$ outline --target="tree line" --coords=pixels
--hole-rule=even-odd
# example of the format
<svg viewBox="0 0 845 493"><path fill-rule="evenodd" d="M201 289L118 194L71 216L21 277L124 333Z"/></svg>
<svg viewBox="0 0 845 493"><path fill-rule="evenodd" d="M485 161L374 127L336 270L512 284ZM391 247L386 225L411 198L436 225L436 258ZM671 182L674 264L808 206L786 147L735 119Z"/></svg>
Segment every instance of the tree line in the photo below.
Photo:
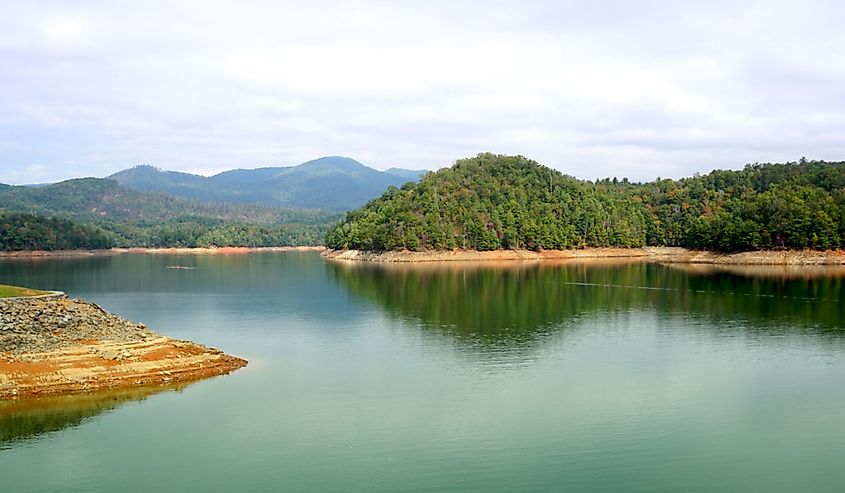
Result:
<svg viewBox="0 0 845 493"><path fill-rule="evenodd" d="M296 246L321 244L329 226L340 218L339 214L327 211L287 208L249 204L207 203L174 197L159 193L140 192L122 187L112 180L85 178L37 187L0 186L0 212L2 220L3 235L0 239L0 250L33 250L94 249L114 247Z"/></svg>
<svg viewBox="0 0 845 493"><path fill-rule="evenodd" d="M0 186L0 250L98 249L117 246L170 247L315 245L323 243L332 248L353 248L369 250L493 249L559 249L593 247L677 246L726 252L782 248L845 249L845 163L803 160L794 163L748 165L742 170L722 170L678 180L660 179L643 184L609 178L593 182L578 180L520 156L485 154L458 161L450 168L427 174L417 183L409 182L400 188L392 187L361 209L348 212L343 220L332 226L339 216L328 212L226 204L209 204L127 190L109 180L83 179L37 188Z"/></svg>
<svg viewBox="0 0 845 493"><path fill-rule="evenodd" d="M183 217L171 219L160 223L132 223L103 220L93 224L82 224L68 219L23 213L0 211L0 251L40 250L105 249L115 247L188 247L235 246L256 247L313 245L320 244L326 232L325 224L312 223L262 224L236 223L202 217Z"/></svg>
<svg viewBox="0 0 845 493"><path fill-rule="evenodd" d="M6 251L29 250L103 249L113 247L113 242L107 233L96 227L78 224L66 219L34 216L30 214L0 212L0 250Z"/></svg>
<svg viewBox="0 0 845 493"><path fill-rule="evenodd" d="M506 156L487 153L457 161L453 167L425 175L420 182L391 188L363 208L347 213L345 219L330 229L325 239L328 247L373 250L420 250L460 248L482 250L525 248L534 250L600 247L678 246L727 252L777 248L837 249L845 247L845 164L816 161L776 164L752 164L739 171L716 170L706 175L674 180L661 178L644 184L608 179L592 182L578 180L520 156Z"/></svg>

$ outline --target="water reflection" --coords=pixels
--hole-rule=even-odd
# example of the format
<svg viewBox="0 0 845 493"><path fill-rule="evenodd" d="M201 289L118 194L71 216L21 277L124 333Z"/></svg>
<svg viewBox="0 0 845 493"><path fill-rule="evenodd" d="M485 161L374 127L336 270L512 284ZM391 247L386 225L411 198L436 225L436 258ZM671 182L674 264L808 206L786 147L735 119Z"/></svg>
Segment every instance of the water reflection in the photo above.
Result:
<svg viewBox="0 0 845 493"><path fill-rule="evenodd" d="M224 255L127 254L86 257L32 258L16 258L0 259L0 279L42 289L58 289L73 293L103 292L118 293L146 292L151 293L226 293L246 291L273 291L295 286L301 288L315 283L314 270L321 268L318 255L310 252L255 252L246 254ZM189 269L168 269L175 264Z"/></svg>
<svg viewBox="0 0 845 493"><path fill-rule="evenodd" d="M114 410L131 402L142 401L155 394L170 391L181 391L190 383L180 383L168 385L104 391L95 393L18 399L0 401L0 450L13 448L22 441L31 439L46 434L78 426L97 416Z"/></svg>
<svg viewBox="0 0 845 493"><path fill-rule="evenodd" d="M677 269L692 275L702 275L709 276L721 274L729 274L742 277L757 278L763 278L775 280L794 280L803 279L808 280L825 278L838 279L845 278L845 265L742 265L720 264L700 264L671 263L662 265L673 269Z"/></svg>
<svg viewBox="0 0 845 493"><path fill-rule="evenodd" d="M570 262L553 263L449 264L402 265L331 262L329 268L334 278L356 296L378 304L395 317L416 319L430 330L437 330L464 342L507 347L528 346L583 316L650 310L663 314L704 319L711 326L766 332L770 334L804 332L840 338L845 309L840 270L809 269L805 270L744 268L737 273L725 268L665 266L643 262Z"/></svg>
<svg viewBox="0 0 845 493"><path fill-rule="evenodd" d="M836 490L845 480L840 461L845 447L842 382L845 372L840 279L779 276L765 278L722 270L687 272L680 268L641 264L554 264L379 266L368 264L328 264L315 254L280 253L229 258L180 258L178 263L197 265L197 270L166 270L171 260L128 255L113 259L105 272L91 262L57 262L55 281L132 318L251 359L248 369L179 396L154 397L140 406L125 400L117 412L90 410L62 417L65 408L11 421L18 432L2 441L0 481L7 491L492 491L747 490L751 484L764 491ZM18 270L0 263L0 272L35 278L53 269L53 262ZM65 433L37 433L79 424Z"/></svg>

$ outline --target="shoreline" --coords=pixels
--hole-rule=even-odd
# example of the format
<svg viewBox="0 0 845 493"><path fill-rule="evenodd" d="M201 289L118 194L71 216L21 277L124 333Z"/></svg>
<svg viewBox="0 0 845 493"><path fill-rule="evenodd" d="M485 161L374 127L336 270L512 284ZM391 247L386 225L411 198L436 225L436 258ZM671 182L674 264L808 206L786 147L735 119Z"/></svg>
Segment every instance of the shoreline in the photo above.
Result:
<svg viewBox="0 0 845 493"><path fill-rule="evenodd" d="M323 250L322 257L332 260L359 262L394 263L459 262L576 260L607 259L629 259L635 261L666 263L692 264L743 265L820 265L845 265L845 250L827 251L801 250L767 251L756 251L725 254L707 251L698 251L677 247L644 247L642 248L591 248L567 250L547 250L538 252L526 250L502 250L486 251L464 250L430 251L417 252L409 251L392 251L380 252L353 250Z"/></svg>
<svg viewBox="0 0 845 493"><path fill-rule="evenodd" d="M314 251L325 251L325 246L281 246L279 247L145 247L114 248L105 250L56 250L52 251L40 250L10 251L0 251L0 259L7 258L43 258L66 257L90 257L119 255L129 253L170 254L217 255L245 254L256 252Z"/></svg>
<svg viewBox="0 0 845 493"><path fill-rule="evenodd" d="M819 265L845 265L845 250L763 250L732 253L692 250L679 247L656 247L622 248L608 247L562 250L503 250L481 251L472 250L394 251L331 250L323 246L284 246L280 247L158 247L154 248L138 247L103 250L20 251L0 252L0 259L78 258L142 253L157 255L238 255L261 252L319 252L326 259L359 262L393 263L524 261L618 259L664 263L738 265Z"/></svg>
<svg viewBox="0 0 845 493"><path fill-rule="evenodd" d="M53 351L29 353L14 356L7 353L0 355L0 399L37 397L49 395L60 395L145 387L189 382L227 374L245 366L247 361L197 343L172 339L166 336L135 342L90 341L78 345Z"/></svg>
<svg viewBox="0 0 845 493"><path fill-rule="evenodd" d="M9 399L94 392L103 390L133 388L187 382L230 373L247 365L247 361L202 344L174 339L155 333L142 324L137 324L108 312L95 304L76 299L69 299L63 292L54 292L49 295L0 299L0 399Z"/></svg>
<svg viewBox="0 0 845 493"><path fill-rule="evenodd" d="M130 248L112 249L111 251L119 254L128 253L167 254L173 255L175 254L184 255L222 255L245 254L256 252L278 252L301 251L322 251L326 248L322 246L283 246L279 247L189 247L191 248L175 247L137 248Z"/></svg>

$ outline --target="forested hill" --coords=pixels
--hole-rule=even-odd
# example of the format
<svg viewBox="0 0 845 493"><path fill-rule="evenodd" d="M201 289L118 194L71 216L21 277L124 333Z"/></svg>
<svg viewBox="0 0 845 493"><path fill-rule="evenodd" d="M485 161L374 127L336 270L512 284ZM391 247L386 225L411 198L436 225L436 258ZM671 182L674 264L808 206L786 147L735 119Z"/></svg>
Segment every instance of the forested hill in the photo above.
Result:
<svg viewBox="0 0 845 493"><path fill-rule="evenodd" d="M182 216L198 216L230 221L269 223L306 219L326 214L325 212L245 204L210 203L175 197L161 193L142 192L124 187L110 179L80 178L37 187L17 186L0 186L0 209L48 215L62 215L78 219L87 220L99 218L120 221L163 221Z"/></svg>
<svg viewBox="0 0 845 493"><path fill-rule="evenodd" d="M361 209L351 212L327 234L326 245L332 248L351 248L369 250L416 250L462 248L482 250L518 248L549 249L613 246L676 246L723 251L734 251L776 248L845 248L845 163L809 162L749 165L742 171L714 171L707 175L676 180L663 180L642 184L605 180L596 183L577 180L520 156L483 155L458 161L453 167L426 175L419 183L409 183L398 189L393 187Z"/></svg>
<svg viewBox="0 0 845 493"><path fill-rule="evenodd" d="M231 170L209 177L162 170L149 166L139 166L119 172L109 177L125 187L142 191L161 192L181 197L204 201L271 205L275 206L343 211L359 207L380 194L389 186L417 180L422 175L422 171L393 168L386 171L379 171L368 167L353 159L342 157L323 157L297 166Z"/></svg>
<svg viewBox="0 0 845 493"><path fill-rule="evenodd" d="M204 203L157 193L148 193L127 189L110 180L86 178L37 187L0 186L0 212L15 213L0 216L0 228L4 234L0 238L0 250L38 249L99 248L106 246L271 246L320 244L329 225L340 217L336 213L244 204Z"/></svg>
<svg viewBox="0 0 845 493"><path fill-rule="evenodd" d="M43 217L22 213L9 213L0 211L0 251L30 250L106 249L115 245L114 240L107 232L95 226L81 225L65 219L57 218Z"/></svg>

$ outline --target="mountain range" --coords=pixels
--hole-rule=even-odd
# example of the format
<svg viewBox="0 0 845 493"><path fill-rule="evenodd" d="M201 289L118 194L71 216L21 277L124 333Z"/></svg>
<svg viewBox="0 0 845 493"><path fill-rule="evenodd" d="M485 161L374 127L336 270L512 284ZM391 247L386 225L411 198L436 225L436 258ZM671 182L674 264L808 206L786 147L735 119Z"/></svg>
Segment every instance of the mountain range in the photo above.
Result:
<svg viewBox="0 0 845 493"><path fill-rule="evenodd" d="M328 226L340 218L340 213L326 210L288 208L258 204L203 202L156 192L143 192L124 187L113 180L98 178L82 178L34 187L0 185L0 250L37 250L106 248L111 246L132 247L265 246L306 245L320 244Z"/></svg>
<svg viewBox="0 0 845 493"><path fill-rule="evenodd" d="M78 178L57 183L21 186L0 185L0 250L38 249L99 248L110 246L256 246L311 245L322 243L327 228L342 217L342 211L360 206L379 196L387 189L415 180L424 172L394 168L384 172L371 169L349 158L327 156L298 166L227 171L211 177L162 170L149 166L137 166L104 178Z"/></svg>
<svg viewBox="0 0 845 493"><path fill-rule="evenodd" d="M296 166L229 170L210 177L186 173L161 170L152 166L142 165L121 171L108 177L126 188L147 192L158 192L204 202L222 202L279 206L283 207L343 211L359 207L378 196L391 186L400 186L409 181L417 181L426 171L396 168L380 171L368 167L353 159L334 156L316 159Z"/></svg>
<svg viewBox="0 0 845 493"><path fill-rule="evenodd" d="M84 222L105 221L158 223L183 216L210 218L218 220L264 224L310 221L337 217L337 212L291 208L253 204L217 203L203 202L158 192L144 192L124 187L112 180L99 178L80 178L36 187L0 185L0 210L29 213L45 216L60 216Z"/></svg>

